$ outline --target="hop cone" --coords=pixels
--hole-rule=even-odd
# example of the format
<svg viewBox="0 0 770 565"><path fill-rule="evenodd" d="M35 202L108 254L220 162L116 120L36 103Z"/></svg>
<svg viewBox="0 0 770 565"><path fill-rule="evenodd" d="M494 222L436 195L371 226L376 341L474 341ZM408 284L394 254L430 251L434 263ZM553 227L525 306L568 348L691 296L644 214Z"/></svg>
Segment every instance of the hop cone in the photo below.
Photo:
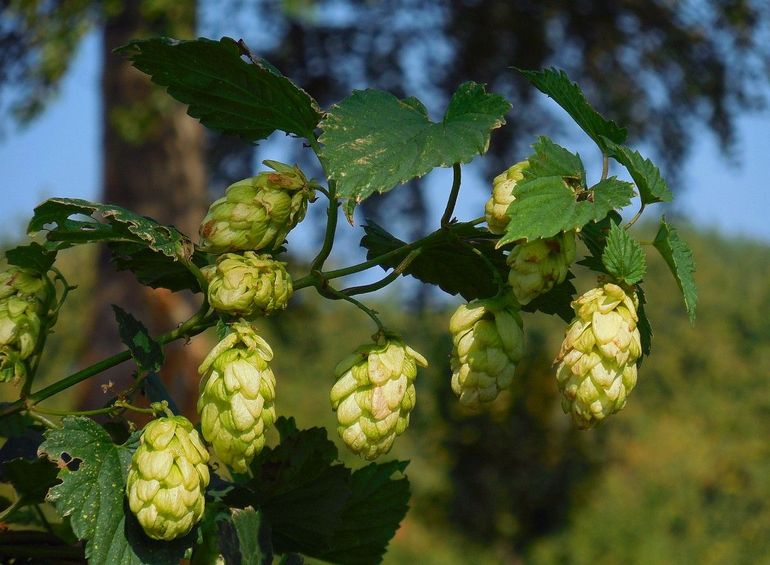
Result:
<svg viewBox="0 0 770 565"><path fill-rule="evenodd" d="M314 197L315 183L307 179L299 168L272 161L263 161L276 172L263 172L254 177L242 180L228 187L225 196L212 204L200 227L201 247L207 251L217 253L240 250L274 250L282 244L288 232L296 226L305 216L308 200Z"/></svg>
<svg viewBox="0 0 770 565"><path fill-rule="evenodd" d="M184 416L163 417L152 421L144 428L137 451L133 455L128 475L126 489L130 508L149 537L167 541L187 534L200 519L204 510L204 491L209 482L208 453L190 422Z"/></svg>
<svg viewBox="0 0 770 565"><path fill-rule="evenodd" d="M509 254L507 262L510 268L508 280L519 303L523 305L527 304L539 295L549 291L556 285L564 281L566 277L570 266L575 258L575 235L573 231L568 231L549 238L538 239L516 245Z"/></svg>
<svg viewBox="0 0 770 565"><path fill-rule="evenodd" d="M26 360L34 353L42 325L41 317L46 314L52 295L48 281L38 273L12 266L0 274L0 381L21 380L27 376Z"/></svg>
<svg viewBox="0 0 770 565"><path fill-rule="evenodd" d="M367 460L372 460L390 450L396 436L404 432L409 423L409 415L415 404L415 388L413 382L417 372L417 364L426 368L427 362L425 358L407 345L396 335L388 334L375 343L361 346L351 355L338 364L335 370L336 383L332 389L330 396L333 410L337 411L338 433L350 449Z"/></svg>
<svg viewBox="0 0 770 565"><path fill-rule="evenodd" d="M208 266L203 269L204 276L209 280L208 295L209 303L217 310L238 316L251 317L261 314L266 315L285 308L293 291L291 278L285 267L286 263L274 260L270 255L258 255L253 252L246 252L242 255L233 253L224 254L218 257L216 265Z"/></svg>
<svg viewBox="0 0 770 565"><path fill-rule="evenodd" d="M240 322L232 325L232 332L213 348L198 370L203 376L197 410L201 415L201 427L204 438L211 444L217 457L237 472L244 473L254 456L261 451L265 442L264 431L275 422L274 400L275 396L275 378L268 364L273 356L270 346L246 323Z"/></svg>
<svg viewBox="0 0 770 565"><path fill-rule="evenodd" d="M503 234L508 224L510 219L507 213L508 208L514 199L513 191L519 181L523 179L523 171L529 167L528 161L523 161L515 164L505 171L494 178L492 195L485 205L485 215L489 231L494 234Z"/></svg>
<svg viewBox="0 0 770 565"><path fill-rule="evenodd" d="M450 330L454 344L450 361L452 372L452 389L459 396L461 404L477 409L481 403L493 401L502 390L510 386L516 367L523 355L524 340L523 325L516 303L510 295L488 299L478 299L459 307L450 319Z"/></svg>
<svg viewBox="0 0 770 565"><path fill-rule="evenodd" d="M569 327L557 358L557 380L562 396L562 406L565 413L570 413L577 425L584 429L594 427L609 415L618 411L624 407L627 396L636 384L637 376L636 362L641 353L640 335L637 328L636 297L634 293L630 295L618 285L608 283L588 291L572 303L576 316Z"/></svg>

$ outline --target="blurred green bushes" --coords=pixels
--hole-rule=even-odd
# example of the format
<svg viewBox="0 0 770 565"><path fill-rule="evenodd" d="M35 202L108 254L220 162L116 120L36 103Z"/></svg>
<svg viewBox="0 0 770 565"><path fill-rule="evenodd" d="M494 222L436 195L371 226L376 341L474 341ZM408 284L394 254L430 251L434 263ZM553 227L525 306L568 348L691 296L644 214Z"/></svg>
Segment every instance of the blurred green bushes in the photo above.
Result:
<svg viewBox="0 0 770 565"><path fill-rule="evenodd" d="M397 440L392 457L412 459L408 471L413 491L410 513L391 546L386 563L475 563L767 563L770 547L770 246L703 233L687 235L696 255L700 302L696 327L690 327L673 280L662 261L650 253L647 281L648 311L655 332L652 356L644 360L627 408L596 430L578 432L561 411L551 363L563 336L564 324L551 316L525 315L529 351L517 374L516 384L483 414L470 414L459 407L450 389L448 321L454 302L443 311L409 315L395 297L382 296L376 306L390 327L403 334L407 342L427 357L432 366L418 375L418 401L409 430ZM259 323L275 352L278 413L295 417L300 427L324 425L336 441L335 420L328 399L334 365L374 332L369 319L349 305L322 301L308 291L298 294L287 312ZM49 378L70 372L73 354L87 346L87 336L77 336L78 318L87 311L87 290L76 291L52 340L53 352L43 370ZM72 259L73 279L81 284L81 257ZM579 275L576 286L582 293L593 281Z"/></svg>

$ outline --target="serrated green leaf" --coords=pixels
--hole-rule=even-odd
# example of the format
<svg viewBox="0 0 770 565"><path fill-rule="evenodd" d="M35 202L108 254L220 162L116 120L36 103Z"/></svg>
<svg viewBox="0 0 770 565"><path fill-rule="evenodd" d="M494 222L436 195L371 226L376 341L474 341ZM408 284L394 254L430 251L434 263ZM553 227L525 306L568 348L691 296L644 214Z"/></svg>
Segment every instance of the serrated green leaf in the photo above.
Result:
<svg viewBox="0 0 770 565"><path fill-rule="evenodd" d="M626 129L619 126L613 121L605 119L589 104L579 86L571 81L564 71L552 67L541 71L516 69L539 90L549 96L566 111L581 128L590 136L603 152L608 153L605 137L615 143L623 143L628 135Z"/></svg>
<svg viewBox="0 0 770 565"><path fill-rule="evenodd" d="M602 262L608 273L627 284L632 285L642 280L646 272L646 263L644 253L639 242L632 238L627 231L616 224L611 223L605 246L602 255Z"/></svg>
<svg viewBox="0 0 770 565"><path fill-rule="evenodd" d="M201 291L199 282L183 263L162 253L153 251L141 243L108 243L113 260L118 270L127 270L132 272L141 283L152 288L164 288L174 292L182 290ZM206 260L201 252L195 251L192 257L193 263L200 267L206 265Z"/></svg>
<svg viewBox="0 0 770 565"><path fill-rule="evenodd" d="M310 139L322 115L315 100L266 61L261 59L247 62L242 58L243 51L234 39L225 37L218 41L203 39L182 41L166 38L133 41L117 50L129 58L136 68L151 76L153 81L167 88L170 95L189 106L188 113L208 128L238 136L249 141L264 139L276 129Z"/></svg>
<svg viewBox="0 0 770 565"><path fill-rule="evenodd" d="M467 81L454 93L442 121L436 124L429 120L421 103L413 98L401 100L386 92L375 90L356 91L343 101L333 106L321 124L323 131L320 141L324 144L322 155L329 177L337 182L338 193L341 197L350 199L352 207L374 193L389 191L397 185L424 175L436 167L448 167L458 163L466 163L487 150L491 131L505 123L504 116L511 105L498 95L487 93L483 85Z"/></svg>
<svg viewBox="0 0 770 565"><path fill-rule="evenodd" d="M56 258L56 252L47 249L38 243L34 242L21 246L5 251L6 258L9 264L43 273L47 272L53 264Z"/></svg>
<svg viewBox="0 0 770 565"><path fill-rule="evenodd" d="M44 502L48 490L57 483L57 467L47 459L41 458L34 460L19 458L2 463L2 480L11 484L14 488L18 497L24 500L24 504L38 504Z"/></svg>
<svg viewBox="0 0 770 565"><path fill-rule="evenodd" d="M645 158L638 152L622 145L614 144L610 140L606 140L610 156L623 165L628 171L637 186L642 202L648 204L671 201L673 196L659 170L651 160Z"/></svg>
<svg viewBox="0 0 770 565"><path fill-rule="evenodd" d="M296 552L310 554L324 550L339 523L339 514L350 494L350 471L337 461L337 450L334 444L329 440L325 429L315 428L298 431L291 420L279 418L275 424L281 433L281 443L273 448L265 448L254 460L251 465L253 477L243 489L235 491L225 498L232 506L243 507L249 505L260 509L271 527L274 550L278 553Z"/></svg>
<svg viewBox="0 0 770 565"><path fill-rule="evenodd" d="M242 565L269 565L273 559L269 529L261 513L250 506L244 509L231 509L231 520L237 535L241 560Z"/></svg>
<svg viewBox="0 0 770 565"><path fill-rule="evenodd" d="M599 221L614 209L624 207L629 204L634 193L631 184L612 177L599 182L587 191L576 194L560 176L537 177L518 184L514 189L515 199L508 208L510 220L505 233L498 242L498 246L524 239L528 241L539 238L552 237L560 232L580 228L593 221Z"/></svg>
<svg viewBox="0 0 770 565"><path fill-rule="evenodd" d="M192 242L173 227L162 225L149 218L137 214L119 206L95 203L80 199L52 198L36 207L28 228L29 234L47 230L46 238L51 249L62 249L83 243L102 242L129 242L136 243L172 258L191 258L193 251Z"/></svg>
<svg viewBox="0 0 770 565"><path fill-rule="evenodd" d="M408 479L404 476L397 479L392 478L394 474L402 474L409 463L404 461L391 461L383 464L372 463L354 472L351 478L352 494L342 510L342 523L331 541L329 549L321 554L313 555L327 561L344 565L365 565L380 562L389 542L395 534L408 509L410 490Z"/></svg>
<svg viewBox="0 0 770 565"><path fill-rule="evenodd" d="M113 303L112 307L117 323L121 340L127 347L141 371L155 372L159 370L163 363L164 356L160 344L151 337L146 327L132 315Z"/></svg>
<svg viewBox="0 0 770 565"><path fill-rule="evenodd" d="M490 297L496 294L498 290L494 275L488 263L474 252L469 245L478 250L497 268L499 276L504 280L507 275L507 268L504 254L495 248L494 243L487 232L465 224L455 224L451 229L440 232L430 243L423 247L421 254L405 269L404 273L424 282L436 285L449 294L453 295L460 294L467 300ZM404 242L393 236L376 224L371 223L364 227L366 234L361 241L361 246L368 250L366 257L370 260L404 246ZM395 268L409 252L407 251L380 262L382 269Z"/></svg>
<svg viewBox="0 0 770 565"><path fill-rule="evenodd" d="M64 417L61 428L48 430L38 451L59 465L58 478L63 482L49 490L48 499L62 516L70 516L72 528L78 538L86 541L86 555L90 564L153 565L176 565L192 542L190 536L169 542L153 541L145 535L125 504L125 485L132 454L137 445L138 433L125 444L115 445L106 431L91 419L83 417ZM70 468L74 459L80 461L76 468Z"/></svg>
<svg viewBox="0 0 770 565"><path fill-rule="evenodd" d="M526 305L522 306L522 311L533 312L540 312L551 315L556 315L566 322L571 322L574 317L574 311L571 304L576 292L574 285L571 280L574 276L572 272L568 272L567 278L561 283L555 286L549 291L536 297Z"/></svg>
<svg viewBox="0 0 770 565"><path fill-rule="evenodd" d="M539 177L558 176L571 181L580 186L585 187L586 181L586 173L580 156L556 144L546 136L541 136L532 146L536 153L528 157L529 167L523 171L525 180Z"/></svg>
<svg viewBox="0 0 770 565"><path fill-rule="evenodd" d="M664 259L672 273L683 295L685 305L691 324L695 320L697 301L697 290L694 278L695 265L692 253L689 247L680 237L676 229L666 223L665 218L661 218L659 229L654 241L654 245Z"/></svg>

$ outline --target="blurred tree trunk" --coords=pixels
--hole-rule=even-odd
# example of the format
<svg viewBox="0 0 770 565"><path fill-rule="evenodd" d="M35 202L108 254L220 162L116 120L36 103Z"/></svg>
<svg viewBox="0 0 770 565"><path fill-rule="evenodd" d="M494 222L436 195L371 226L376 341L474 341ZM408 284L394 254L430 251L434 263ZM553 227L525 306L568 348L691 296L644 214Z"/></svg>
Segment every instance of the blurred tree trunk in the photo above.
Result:
<svg viewBox="0 0 770 565"><path fill-rule="evenodd" d="M103 27L102 106L103 140L103 201L120 205L164 223L172 224L191 237L195 235L207 202L203 127L185 113L186 107L175 102L113 50L133 39L154 35L169 35L175 37L192 37L195 31L196 5L193 0L180 0L171 7L154 13L152 0L129 0L122 3L120 12L107 17ZM197 306L189 295L141 287L129 273L116 273L105 252L98 257L98 274L95 286L93 324L86 362L93 362L122 349L110 303L119 304L145 323L153 335L167 331L191 315ZM166 361L161 375L182 411L188 414L194 410L194 397L197 390L197 371L203 344L177 344L166 349ZM81 399L81 404L91 406L102 404L130 382L133 365L124 363L88 385Z"/></svg>

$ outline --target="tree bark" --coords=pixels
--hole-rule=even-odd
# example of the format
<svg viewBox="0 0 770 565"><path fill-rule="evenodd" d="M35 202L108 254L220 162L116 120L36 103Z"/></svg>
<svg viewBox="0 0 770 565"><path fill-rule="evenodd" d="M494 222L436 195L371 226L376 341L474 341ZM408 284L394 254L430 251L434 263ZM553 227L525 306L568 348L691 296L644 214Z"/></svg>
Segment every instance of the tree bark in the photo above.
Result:
<svg viewBox="0 0 770 565"><path fill-rule="evenodd" d="M207 199L203 129L197 121L186 115L186 107L175 102L113 50L133 39L156 35L191 37L195 33L196 6L194 0L179 0L172 9L161 14L151 12L150 2L127 0L122 3L120 13L112 15L105 21L103 32L102 102L103 156L103 201L123 206L164 223L172 224L192 238L206 209ZM118 304L145 323L152 335L166 331L191 315L198 301L185 294L146 288L137 283L131 273L116 273L105 250L100 251L95 289L93 322L85 362L92 362L122 349L110 303ZM204 352L193 344L177 344L166 349L166 360L161 375L184 413L193 412L197 380L196 369ZM127 362L88 384L80 404L92 406L101 404L130 383L134 367Z"/></svg>

